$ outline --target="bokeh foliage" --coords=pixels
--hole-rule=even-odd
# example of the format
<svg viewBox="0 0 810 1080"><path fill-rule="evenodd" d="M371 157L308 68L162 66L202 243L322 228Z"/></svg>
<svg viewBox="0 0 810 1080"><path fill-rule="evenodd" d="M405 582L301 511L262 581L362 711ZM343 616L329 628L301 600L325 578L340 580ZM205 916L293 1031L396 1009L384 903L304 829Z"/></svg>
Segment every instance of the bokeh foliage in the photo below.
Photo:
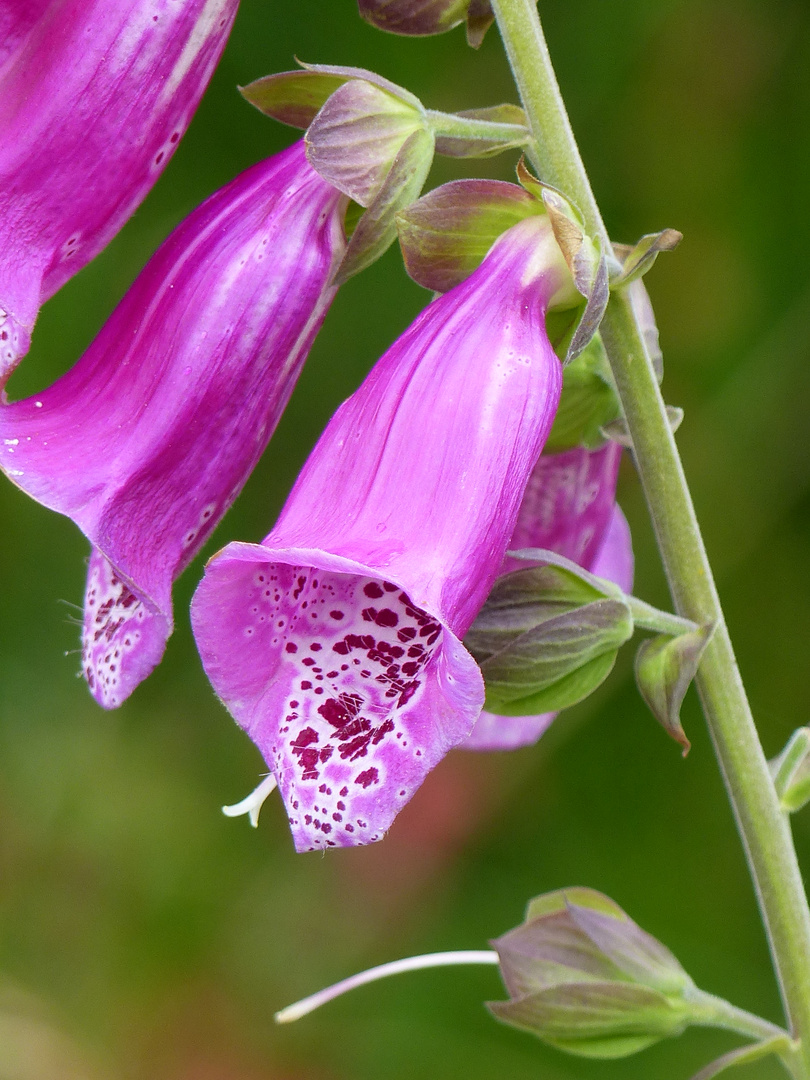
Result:
<svg viewBox="0 0 810 1080"><path fill-rule="evenodd" d="M162 667L117 714L102 714L78 679L73 604L81 602L87 545L71 523L46 512L4 482L0 487L0 1022L0 1079L97 1077L154 1080L397 1080L422 1075L449 1080L561 1080L593 1074L609 1080L682 1080L733 1042L719 1033L692 1033L623 1062L583 1064L494 1023L480 1003L502 994L494 969L434 971L362 991L285 1030L272 1026L275 1008L362 967L420 950L479 947L520 920L527 897L574 883L601 889L671 947L700 985L777 1021L780 1009L744 863L693 692L682 715L694 749L685 761L652 720L632 686L628 654L596 697L563 715L536 748L500 755L450 754L384 840L371 849L296 857L277 802L266 805L258 832L221 816L218 807L244 795L262 770L256 751L215 701L201 672L188 628L187 604L203 563L199 559L176 588L178 627ZM611 232L621 242L669 225L686 234L679 251L661 258L649 278L666 356L666 398L687 411L678 436L765 748L772 755L807 717L807 655L810 638L810 282L806 265L810 242L810 7L802 0L540 0L564 95ZM44 307L31 353L9 387L15 397L44 386L78 357L155 246L194 205L244 167L297 137L244 104L234 87L302 60L372 67L436 108L472 108L515 98L495 31L474 54L461 31L422 41L383 36L360 21L353 0L243 0L231 42L192 127L150 198L108 250ZM429 297L406 279L395 251L341 291L270 450L206 553L234 538L257 540L268 530L303 459L331 413ZM620 495L634 529L640 595L662 605L667 597L637 483L628 466ZM513 155L481 163L437 162L431 183L466 173L511 179ZM810 866L810 817L795 819L800 858ZM745 1073L756 1080L779 1076L775 1063L761 1062Z"/></svg>

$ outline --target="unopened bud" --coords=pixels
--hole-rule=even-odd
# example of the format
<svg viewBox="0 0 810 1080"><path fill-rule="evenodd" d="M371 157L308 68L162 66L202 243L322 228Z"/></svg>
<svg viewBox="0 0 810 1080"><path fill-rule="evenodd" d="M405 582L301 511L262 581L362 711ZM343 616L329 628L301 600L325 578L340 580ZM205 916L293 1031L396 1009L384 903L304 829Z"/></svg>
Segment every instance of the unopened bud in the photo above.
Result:
<svg viewBox="0 0 810 1080"><path fill-rule="evenodd" d="M802 727L794 732L781 754L770 762L770 766L778 796L783 809L788 813L794 813L810 802L810 728Z"/></svg>
<svg viewBox="0 0 810 1080"><path fill-rule="evenodd" d="M501 577L465 639L465 644L479 663L486 683L486 709L498 715L530 715L565 708L585 698L607 677L615 662L617 651L633 634L634 620L619 590L614 596L583 575L556 564L526 568Z"/></svg>

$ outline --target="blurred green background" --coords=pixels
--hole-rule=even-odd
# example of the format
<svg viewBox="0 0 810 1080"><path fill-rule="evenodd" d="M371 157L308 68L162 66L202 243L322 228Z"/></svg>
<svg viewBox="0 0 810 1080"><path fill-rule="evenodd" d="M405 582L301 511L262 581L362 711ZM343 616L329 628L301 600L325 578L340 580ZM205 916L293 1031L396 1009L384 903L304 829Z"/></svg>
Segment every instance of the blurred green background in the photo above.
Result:
<svg viewBox="0 0 810 1080"><path fill-rule="evenodd" d="M188 627L187 606L204 560L200 557L176 587L177 629L160 670L116 713L102 714L79 679L74 604L81 603L87 544L72 524L38 507L4 481L0 494L0 1079L10 1080L375 1080L385 1078L683 1080L735 1041L719 1033L693 1032L619 1063L591 1063L564 1056L490 1019L481 1001L502 996L497 972L488 968L424 972L362 990L287 1029L274 1028L272 1011L360 968L419 951L479 947L519 921L529 896L574 883L598 887L669 945L701 986L776 1021L782 1018L743 858L696 701L690 692L683 718L694 748L685 762L645 710L632 685L629 650L597 696L562 716L537 747L506 755L450 754L398 819L385 841L369 849L295 856L278 802L266 804L258 832L218 812L252 788L262 767L258 754L214 698L201 671ZM541 10L569 110L611 233L620 242L671 225L686 238L648 277L666 354L666 399L687 411L678 436L766 752L774 755L806 715L810 624L810 274L810 137L810 7L804 0L542 0ZM79 357L158 242L203 198L246 166L297 137L241 101L235 85L294 65L293 59L367 66L416 92L430 108L465 108L516 99L495 30L475 54L459 29L438 39L412 40L384 36L359 20L353 0L243 0L230 44L192 127L150 198L107 251L45 306L29 356L9 387L14 397L42 388ZM203 557L233 538L257 540L268 531L303 459L333 410L426 301L393 252L341 290L271 447ZM635 534L638 594L663 605L667 595L635 476L628 462L620 494ZM485 164L436 163L431 185L465 173L511 178L515 154ZM810 811L794 821L800 857L810 864ZM777 1065L765 1061L746 1070L754 1080L778 1077Z"/></svg>

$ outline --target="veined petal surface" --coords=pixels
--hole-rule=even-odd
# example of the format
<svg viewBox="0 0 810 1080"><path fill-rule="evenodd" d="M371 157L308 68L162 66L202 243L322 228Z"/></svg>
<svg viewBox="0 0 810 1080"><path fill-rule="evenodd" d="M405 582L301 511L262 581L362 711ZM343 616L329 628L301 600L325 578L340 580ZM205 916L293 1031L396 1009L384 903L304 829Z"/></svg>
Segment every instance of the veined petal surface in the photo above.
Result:
<svg viewBox="0 0 810 1080"><path fill-rule="evenodd" d="M79 362L43 394L0 407L0 466L15 483L41 503L72 518L94 545L85 600L84 671L98 702L109 707L119 704L159 659L172 626L171 583L197 553L240 490L270 438L335 291L328 281L345 248L342 221L346 199L310 169L301 143L248 170L193 211L158 250Z"/></svg>
<svg viewBox="0 0 810 1080"><path fill-rule="evenodd" d="M3 240L0 256L0 391L28 345L39 306L104 248L143 200L162 171L188 125L218 61L237 11L236 0L15 0L0 0L0 230Z"/></svg>

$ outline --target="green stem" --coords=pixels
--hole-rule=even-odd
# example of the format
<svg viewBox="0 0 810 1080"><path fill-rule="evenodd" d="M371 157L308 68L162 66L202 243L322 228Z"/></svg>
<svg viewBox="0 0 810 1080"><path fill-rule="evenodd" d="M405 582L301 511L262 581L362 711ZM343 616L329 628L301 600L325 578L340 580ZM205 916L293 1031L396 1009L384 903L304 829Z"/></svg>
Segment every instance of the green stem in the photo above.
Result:
<svg viewBox="0 0 810 1080"><path fill-rule="evenodd" d="M426 110L429 124L435 135L464 140L499 144L505 149L526 145L530 138L530 133L523 125L504 122L494 122L431 110Z"/></svg>
<svg viewBox="0 0 810 1080"><path fill-rule="evenodd" d="M810 915L788 822L780 806L741 680L679 456L648 351L627 295L619 292L613 295L600 328L631 436L637 465L678 614L700 624L714 623L716 629L702 659L696 682L751 870L792 1035L801 1044L799 1074L810 1078ZM544 179L557 186L580 207L590 230L608 252L609 240L576 145L546 47L534 0L491 0L532 132L529 153Z"/></svg>
<svg viewBox="0 0 810 1080"><path fill-rule="evenodd" d="M634 623L637 628L660 634L677 636L697 630L698 626L692 621L656 608L634 596L626 595L625 599L633 618Z"/></svg>
<svg viewBox="0 0 810 1080"><path fill-rule="evenodd" d="M699 1025L730 1030L754 1041L762 1041L789 1035L783 1029L720 998L702 991L695 987L685 995L690 1004L690 1022Z"/></svg>

